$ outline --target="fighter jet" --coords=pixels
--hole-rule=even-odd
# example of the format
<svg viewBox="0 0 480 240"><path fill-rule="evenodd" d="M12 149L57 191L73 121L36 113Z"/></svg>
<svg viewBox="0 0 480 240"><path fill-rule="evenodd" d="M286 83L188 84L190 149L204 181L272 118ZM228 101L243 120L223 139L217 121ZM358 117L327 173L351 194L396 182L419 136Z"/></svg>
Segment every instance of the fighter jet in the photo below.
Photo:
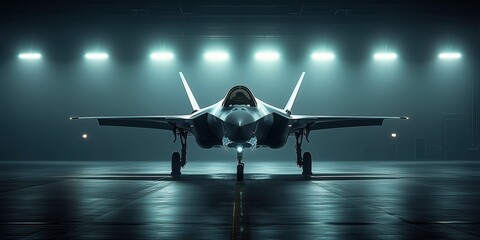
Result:
<svg viewBox="0 0 480 240"><path fill-rule="evenodd" d="M174 143L179 137L182 151L173 153L171 159L171 175L181 175L181 170L186 164L187 136L193 136L200 147L205 148L223 147L227 150L231 148L235 149L238 163L237 168L237 181L244 181L244 163L242 162L244 149L253 149L264 147L276 149L284 146L289 136L294 136L296 140L296 164L303 169L302 175L312 175L312 158L310 152L302 152L302 145L304 137L308 142L310 132L314 130L362 126L377 126L382 125L385 119L409 119L405 117L367 116L334 116L312 115L298 115L292 114L292 109L306 72L302 73L285 107L281 109L268 104L255 97L248 87L240 85L232 87L223 99L205 108L200 108L182 72L178 72L185 89L193 111L189 114L183 115L145 116L108 116L86 117L71 117L70 120L96 119L101 126L115 126L149 128L172 131L174 138Z"/></svg>

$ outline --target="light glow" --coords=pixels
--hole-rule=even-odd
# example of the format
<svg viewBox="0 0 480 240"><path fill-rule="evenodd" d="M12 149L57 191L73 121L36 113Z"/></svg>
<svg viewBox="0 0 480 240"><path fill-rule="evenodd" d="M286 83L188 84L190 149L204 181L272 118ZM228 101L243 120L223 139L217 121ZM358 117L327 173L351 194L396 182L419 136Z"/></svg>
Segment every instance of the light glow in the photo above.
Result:
<svg viewBox="0 0 480 240"><path fill-rule="evenodd" d="M168 61L173 59L174 58L174 54L170 52L154 52L150 54L150 58L153 60L162 61Z"/></svg>
<svg viewBox="0 0 480 240"><path fill-rule="evenodd" d="M210 61L225 61L229 59L229 55L227 52L217 51L214 51L210 52L206 52L204 55L204 59Z"/></svg>
<svg viewBox="0 0 480 240"><path fill-rule="evenodd" d="M312 53L311 57L313 60L320 61L332 60L336 57L335 56L333 53L329 52L316 52Z"/></svg>
<svg viewBox="0 0 480 240"><path fill-rule="evenodd" d="M87 53L83 56L87 59L90 60L105 60L109 58L109 55L107 53L99 52L93 52L89 53Z"/></svg>
<svg viewBox="0 0 480 240"><path fill-rule="evenodd" d="M457 52L443 52L439 54L438 57L439 58L443 60L453 60L458 59L462 57L462 54Z"/></svg>
<svg viewBox="0 0 480 240"><path fill-rule="evenodd" d="M391 137L394 138L398 137L397 136L397 134L395 133L391 133Z"/></svg>
<svg viewBox="0 0 480 240"><path fill-rule="evenodd" d="M374 56L373 56L375 60L393 60L397 59L397 54L392 52L378 52L380 53L375 53Z"/></svg>
<svg viewBox="0 0 480 240"><path fill-rule="evenodd" d="M85 132L83 135L82 133L82 138L85 139L89 138L88 137L88 136Z"/></svg>
<svg viewBox="0 0 480 240"><path fill-rule="evenodd" d="M25 60L38 60L42 58L42 55L40 53L36 53L31 52L27 53L22 53L18 55L18 58Z"/></svg>
<svg viewBox="0 0 480 240"><path fill-rule="evenodd" d="M255 58L256 60L265 61L271 61L278 60L280 56L278 52L269 51L267 52L258 52L255 54Z"/></svg>
<svg viewBox="0 0 480 240"><path fill-rule="evenodd" d="M238 146L237 145L236 150L238 153L242 153L243 151L243 147L242 146Z"/></svg>

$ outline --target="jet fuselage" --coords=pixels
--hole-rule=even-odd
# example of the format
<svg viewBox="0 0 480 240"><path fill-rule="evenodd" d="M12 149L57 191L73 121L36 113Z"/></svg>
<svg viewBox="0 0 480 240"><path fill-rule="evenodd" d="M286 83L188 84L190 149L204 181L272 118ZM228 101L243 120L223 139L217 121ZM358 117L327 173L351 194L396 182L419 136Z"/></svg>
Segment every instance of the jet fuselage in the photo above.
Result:
<svg viewBox="0 0 480 240"><path fill-rule="evenodd" d="M238 104L226 106L221 101L204 109L200 112L193 114L197 116L194 124L195 128L192 132L199 146L203 148L209 148L221 146L232 148L239 146L247 148L254 147L262 147L279 148L285 145L290 131L288 117L282 110L269 105L255 98L256 106Z"/></svg>

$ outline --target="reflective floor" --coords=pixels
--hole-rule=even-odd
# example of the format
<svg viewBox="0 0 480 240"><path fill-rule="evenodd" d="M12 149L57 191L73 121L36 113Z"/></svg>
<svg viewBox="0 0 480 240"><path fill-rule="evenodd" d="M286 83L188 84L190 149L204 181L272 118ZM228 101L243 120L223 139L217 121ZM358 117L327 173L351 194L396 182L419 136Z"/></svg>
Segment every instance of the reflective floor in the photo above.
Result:
<svg viewBox="0 0 480 240"><path fill-rule="evenodd" d="M0 162L0 239L50 239L54 238L77 239L476 239L480 237L480 164L472 161L434 162L314 162L314 176L307 178L302 177L294 162L275 163L271 162L257 163L246 162L244 183L237 183L235 179L236 163L189 162L181 177L173 179L169 176L170 164L166 162L16 162Z"/></svg>

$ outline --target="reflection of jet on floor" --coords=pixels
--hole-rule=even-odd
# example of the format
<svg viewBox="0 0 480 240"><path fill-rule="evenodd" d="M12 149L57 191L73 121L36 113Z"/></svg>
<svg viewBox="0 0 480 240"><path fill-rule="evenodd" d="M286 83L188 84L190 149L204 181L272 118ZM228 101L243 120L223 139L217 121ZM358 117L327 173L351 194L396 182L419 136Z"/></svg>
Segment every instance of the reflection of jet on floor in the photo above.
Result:
<svg viewBox="0 0 480 240"><path fill-rule="evenodd" d="M175 139L179 136L181 144L181 152L174 152L172 156L172 175L181 175L180 168L185 166L186 162L187 135L193 135L198 145L203 148L210 148L219 146L236 149L238 163L237 168L237 180L242 181L244 166L242 162L244 148L254 149L260 147L279 148L285 145L289 136L293 135L296 139L296 145L297 165L303 168L303 175L311 175L312 163L310 152L303 153L301 148L304 136L308 142L309 131L323 129L362 126L370 126L381 125L385 119L407 119L407 117L350 116L293 115L291 111L298 92L306 72L302 73L289 100L283 109L272 106L256 98L246 86L234 86L222 100L205 108L200 108L183 74L179 72L180 76L193 109L193 113L186 115L154 116L114 116L92 117L71 117L72 120L81 119L97 119L100 125L109 126L120 126L150 128L168 130L173 132Z"/></svg>

